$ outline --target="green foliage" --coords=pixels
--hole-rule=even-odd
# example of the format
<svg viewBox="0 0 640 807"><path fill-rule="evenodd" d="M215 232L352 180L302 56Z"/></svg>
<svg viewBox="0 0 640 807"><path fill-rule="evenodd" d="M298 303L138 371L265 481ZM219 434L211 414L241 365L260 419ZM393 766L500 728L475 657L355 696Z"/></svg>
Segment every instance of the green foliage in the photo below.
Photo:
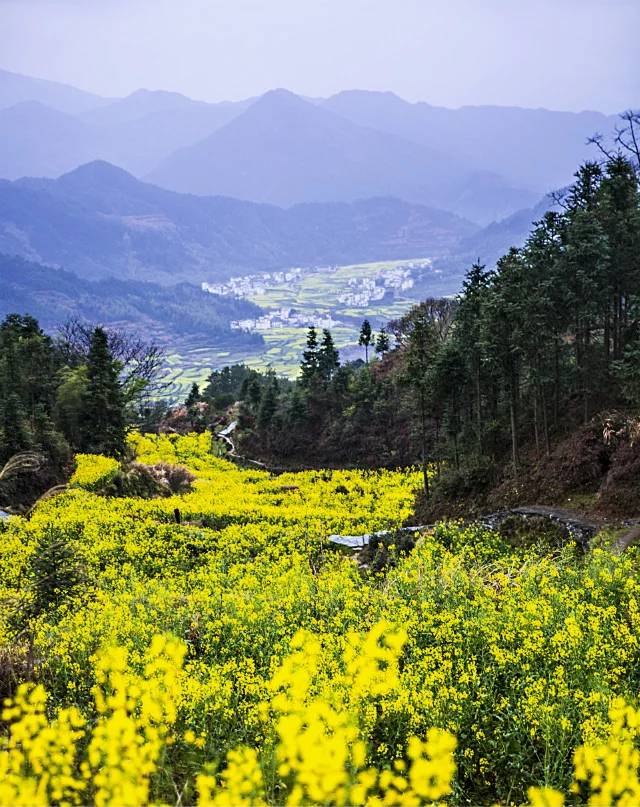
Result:
<svg viewBox="0 0 640 807"><path fill-rule="evenodd" d="M318 342L316 329L312 326L308 331L306 347L303 353L300 369L301 373L300 378L302 385L308 387L318 378L320 370L320 364Z"/></svg>
<svg viewBox="0 0 640 807"><path fill-rule="evenodd" d="M86 365L81 365L77 367L65 367L60 370L59 376L60 382L56 391L55 418L60 428L72 445L80 446L82 441L83 405L87 394L88 378Z"/></svg>
<svg viewBox="0 0 640 807"><path fill-rule="evenodd" d="M327 383L331 381L340 365L338 351L335 347L331 332L327 329L323 329L322 339L318 355L318 373L323 382Z"/></svg>
<svg viewBox="0 0 640 807"><path fill-rule="evenodd" d="M277 387L274 379L268 384L260 401L260 405L257 420L257 425L260 430L264 431L270 428L277 409Z"/></svg>
<svg viewBox="0 0 640 807"><path fill-rule="evenodd" d="M375 345L375 350L376 354L383 355L390 350L390 342L388 334L385 328L383 326L379 332L376 338Z"/></svg>
<svg viewBox="0 0 640 807"><path fill-rule="evenodd" d="M14 615L14 621L18 627L25 627L44 614L50 616L68 600L78 593L86 579L86 575L84 565L77 550L66 533L52 525L43 530L38 539L26 571L25 601L20 603L18 610Z"/></svg>
<svg viewBox="0 0 640 807"><path fill-rule="evenodd" d="M193 383L190 391L185 401L185 406L188 408L195 406L201 399L200 389L197 383Z"/></svg>
<svg viewBox="0 0 640 807"><path fill-rule="evenodd" d="M122 332L93 329L78 321L68 321L55 341L45 334L33 317L10 314L0 325L0 466L13 456L31 452L41 457L36 470L0 478L1 503L25 511L42 493L67 479L72 450L83 450L87 453L120 455L124 454L126 433L128 426L145 424L156 427L164 411L146 400L158 373L160 352L157 347Z"/></svg>
<svg viewBox="0 0 640 807"><path fill-rule="evenodd" d="M122 388L120 384L118 366L109 349L106 332L98 326L93 333L87 361L87 384L82 407L82 441L84 450L89 453L103 454L121 456L125 449L126 426Z"/></svg>
<svg viewBox="0 0 640 807"><path fill-rule="evenodd" d="M359 336L358 345L365 347L365 360L368 364L368 356L369 348L373 340L373 335L371 325L369 320L365 319L362 323Z"/></svg>
<svg viewBox="0 0 640 807"><path fill-rule="evenodd" d="M9 315L0 326L0 461L6 461L10 456L28 449L37 449L50 440L51 416L55 394L56 371L58 363L52 341L39 327L37 322L30 316Z"/></svg>
<svg viewBox="0 0 640 807"><path fill-rule="evenodd" d="M207 380L207 385L203 392L203 397L211 402L218 408L225 408L241 398L245 400L249 382L258 375L255 371L244 365L237 364L225 367L221 370L212 372Z"/></svg>

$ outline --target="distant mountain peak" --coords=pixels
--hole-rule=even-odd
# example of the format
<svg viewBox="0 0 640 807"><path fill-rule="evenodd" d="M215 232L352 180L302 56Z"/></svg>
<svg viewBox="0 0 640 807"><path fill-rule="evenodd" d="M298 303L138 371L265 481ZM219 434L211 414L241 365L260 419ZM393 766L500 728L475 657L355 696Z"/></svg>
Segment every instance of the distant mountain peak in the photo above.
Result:
<svg viewBox="0 0 640 807"><path fill-rule="evenodd" d="M204 103L190 98L183 94L178 92L162 90L155 90L144 88L139 88L124 98L115 102L115 106L126 107L130 106L138 108L140 112L151 111L164 108L169 109L175 109L183 107L200 105Z"/></svg>
<svg viewBox="0 0 640 807"><path fill-rule="evenodd" d="M282 88L276 88L265 93L256 100L256 102L249 107L248 111L259 111L263 109L267 109L271 111L280 111L288 109L295 109L304 110L313 109L314 105L289 90Z"/></svg>
<svg viewBox="0 0 640 807"><path fill-rule="evenodd" d="M297 101L301 100L300 96L287 88L279 87L267 91L259 98L264 99L276 99L280 98L285 99L289 99Z"/></svg>
<svg viewBox="0 0 640 807"><path fill-rule="evenodd" d="M57 181L68 187L74 185L92 185L128 187L139 182L134 176L125 170L104 160L94 160L60 176Z"/></svg>
<svg viewBox="0 0 640 807"><path fill-rule="evenodd" d="M410 103L394 92L390 90L367 90L363 89L353 88L351 89L343 90L330 97L332 98L345 97L368 97L372 98L379 97L400 101L403 103Z"/></svg>

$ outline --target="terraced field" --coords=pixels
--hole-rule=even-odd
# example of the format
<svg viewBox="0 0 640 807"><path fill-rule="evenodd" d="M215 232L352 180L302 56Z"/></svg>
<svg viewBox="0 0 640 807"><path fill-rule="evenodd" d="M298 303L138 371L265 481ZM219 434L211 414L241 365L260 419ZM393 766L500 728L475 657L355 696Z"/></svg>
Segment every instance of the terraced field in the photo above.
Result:
<svg viewBox="0 0 640 807"><path fill-rule="evenodd" d="M303 318L328 317L338 323L330 328L343 360L352 360L364 355L357 343L362 319L369 318L375 330L395 318L402 316L417 300L425 298L425 287L434 295L451 294L457 290L457 281L443 277L428 258L417 258L412 260L376 262L362 264L308 269L295 281L257 284L258 290L247 292L246 297L269 313L287 309ZM244 363L256 369L272 368L280 375L296 377L308 329L307 325L287 325L283 327L256 327L264 340L264 345L258 349L224 345L203 345L192 341L176 346L176 350L168 358L166 379L168 383L166 396L173 399L184 397L193 382L202 383L211 371L235 363ZM406 266L412 266L411 273L417 288L388 288L381 299L355 304L352 300L340 301L346 295L356 295L366 281L374 280L379 285Z"/></svg>

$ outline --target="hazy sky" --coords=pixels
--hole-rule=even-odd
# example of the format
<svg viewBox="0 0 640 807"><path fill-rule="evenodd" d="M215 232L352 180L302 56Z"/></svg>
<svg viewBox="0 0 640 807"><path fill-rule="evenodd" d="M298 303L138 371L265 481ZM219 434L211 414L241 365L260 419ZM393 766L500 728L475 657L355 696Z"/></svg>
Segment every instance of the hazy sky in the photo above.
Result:
<svg viewBox="0 0 640 807"><path fill-rule="evenodd" d="M203 100L239 99L281 86L306 95L323 96L348 88L392 90L405 98L450 106L487 103L612 112L640 105L640 0L0 0L0 68L70 83L105 95L124 95L140 87L175 90Z"/></svg>

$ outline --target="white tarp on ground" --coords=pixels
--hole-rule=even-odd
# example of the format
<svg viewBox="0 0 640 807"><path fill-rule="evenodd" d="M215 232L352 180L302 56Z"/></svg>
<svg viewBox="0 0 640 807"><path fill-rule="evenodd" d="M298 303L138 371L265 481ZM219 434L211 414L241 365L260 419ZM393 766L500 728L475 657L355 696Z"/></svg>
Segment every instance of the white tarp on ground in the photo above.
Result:
<svg viewBox="0 0 640 807"><path fill-rule="evenodd" d="M331 543L337 544L354 549L359 549L369 544L371 538L391 535L400 533L425 531L433 525L420 525L422 526L404 527L399 528L396 530L385 530L357 536L334 535L330 535L328 539Z"/></svg>

